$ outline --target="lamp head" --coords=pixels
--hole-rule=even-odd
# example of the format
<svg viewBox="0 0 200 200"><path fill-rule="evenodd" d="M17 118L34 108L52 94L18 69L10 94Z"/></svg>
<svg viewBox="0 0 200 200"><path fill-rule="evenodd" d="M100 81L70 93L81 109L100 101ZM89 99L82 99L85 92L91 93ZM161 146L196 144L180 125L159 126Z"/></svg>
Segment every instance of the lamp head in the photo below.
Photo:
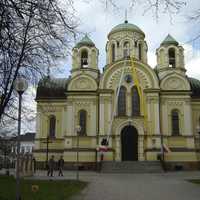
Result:
<svg viewBox="0 0 200 200"><path fill-rule="evenodd" d="M27 83L26 79L25 79L21 77L17 77L15 81L14 82L14 88L17 92L22 94L28 87L28 83Z"/></svg>

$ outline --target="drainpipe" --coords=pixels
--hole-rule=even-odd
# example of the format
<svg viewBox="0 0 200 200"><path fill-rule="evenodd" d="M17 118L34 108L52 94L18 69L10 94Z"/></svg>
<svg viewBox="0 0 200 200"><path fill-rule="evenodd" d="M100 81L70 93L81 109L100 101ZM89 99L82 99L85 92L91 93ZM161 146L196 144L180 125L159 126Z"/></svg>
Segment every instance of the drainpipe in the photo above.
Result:
<svg viewBox="0 0 200 200"><path fill-rule="evenodd" d="M162 167L164 171L166 171L165 162L164 145L163 147L164 142L163 139L164 141L164 136L162 132L162 128L161 125L162 127L161 112L161 96L159 92L159 125L160 123L159 128L161 143L161 150L160 148L161 154L161 159L160 157L161 161Z"/></svg>

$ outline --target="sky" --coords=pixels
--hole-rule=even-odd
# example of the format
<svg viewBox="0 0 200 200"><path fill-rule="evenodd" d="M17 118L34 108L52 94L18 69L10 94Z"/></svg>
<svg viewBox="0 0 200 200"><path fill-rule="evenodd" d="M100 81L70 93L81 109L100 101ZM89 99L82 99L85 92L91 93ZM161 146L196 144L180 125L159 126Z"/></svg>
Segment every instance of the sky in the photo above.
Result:
<svg viewBox="0 0 200 200"><path fill-rule="evenodd" d="M180 12L171 16L171 17L161 9L158 20L156 20L155 13L152 9L144 13L145 5L137 5L130 10L130 0L117 1L120 8L116 9L110 5L106 8L102 1L90 0L75 0L74 6L76 14L80 21L78 29L83 33L87 33L93 41L99 50L99 67L101 71L104 66L106 60L105 47L108 34L113 27L125 21L125 11L127 8L127 16L129 23L133 23L142 29L145 34L148 47L148 63L153 69L156 65L156 57L155 53L160 44L169 33L185 48L185 58L187 73L188 76L196 77L200 79L200 38L193 42L187 43L190 40L196 37L200 31L200 19L196 22L191 22L188 18L189 15L194 13L195 9L200 8L200 0L186 0L186 6L183 6ZM71 56L67 56L66 60L62 61L59 67L61 72L57 74L60 77L65 77L69 76L71 68ZM77 38L77 42L82 38ZM142 0L137 0L141 2Z"/></svg>
<svg viewBox="0 0 200 200"><path fill-rule="evenodd" d="M188 43L186 42L196 37L200 31L200 20L195 22L189 21L187 17L191 14L198 8L200 8L200 0L187 0L187 5L181 9L181 13L175 14L171 17L167 14L160 12L158 20L156 20L154 13L152 10L143 14L146 7L137 5L130 10L130 0L117 1L120 5L120 9L116 10L111 6L105 7L105 4L101 4L101 0L75 0L74 7L76 11L76 14L79 19L79 25L78 29L83 33L87 33L93 41L99 50L99 68L102 72L102 69L106 63L106 59L105 48L108 34L113 27L125 21L125 11L127 8L127 16L129 23L133 23L142 29L145 34L148 47L148 63L153 69L156 65L156 57L155 53L157 49L168 34L169 33L185 48L185 60L187 72L187 75L193 77L200 79L200 38L192 42ZM71 66L71 54L65 59L60 61L59 66L56 66L56 75L53 68L51 70L51 75L58 77L63 77L67 78L70 74ZM35 99L35 88L30 88L27 94L31 97L28 102L33 108L34 111L36 107ZM31 131L35 131L35 123L27 123L23 125L23 132ZM82 38L77 38L77 40L74 44L80 40ZM141 2L142 0L137 0Z"/></svg>

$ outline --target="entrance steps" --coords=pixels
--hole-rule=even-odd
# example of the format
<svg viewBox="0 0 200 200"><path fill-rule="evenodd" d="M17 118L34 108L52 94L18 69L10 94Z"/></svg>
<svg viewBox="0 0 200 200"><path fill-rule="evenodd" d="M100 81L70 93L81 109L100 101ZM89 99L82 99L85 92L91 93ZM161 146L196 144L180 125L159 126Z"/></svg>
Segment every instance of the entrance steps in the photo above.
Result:
<svg viewBox="0 0 200 200"><path fill-rule="evenodd" d="M159 173L163 172L161 165L159 161L125 161L121 162L117 161L104 161L102 164L101 172L104 173Z"/></svg>

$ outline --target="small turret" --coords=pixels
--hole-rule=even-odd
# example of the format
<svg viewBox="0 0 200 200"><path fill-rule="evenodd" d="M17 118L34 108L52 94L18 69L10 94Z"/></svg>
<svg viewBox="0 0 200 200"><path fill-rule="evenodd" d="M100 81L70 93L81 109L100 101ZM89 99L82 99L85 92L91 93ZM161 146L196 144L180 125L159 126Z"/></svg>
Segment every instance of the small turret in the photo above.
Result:
<svg viewBox="0 0 200 200"><path fill-rule="evenodd" d="M72 66L72 70L77 69L89 68L94 69L98 69L98 54L99 54L98 50L95 46L94 42L89 38L87 34L75 45L75 46L73 49L73 54L72 59L73 61Z"/></svg>
<svg viewBox="0 0 200 200"><path fill-rule="evenodd" d="M160 72L173 69L177 71L181 71L185 73L184 56L184 50L182 46L180 46L178 42L169 34L167 36L161 44L159 48L158 48L156 52L157 56L157 64L158 62L157 68L158 72Z"/></svg>

